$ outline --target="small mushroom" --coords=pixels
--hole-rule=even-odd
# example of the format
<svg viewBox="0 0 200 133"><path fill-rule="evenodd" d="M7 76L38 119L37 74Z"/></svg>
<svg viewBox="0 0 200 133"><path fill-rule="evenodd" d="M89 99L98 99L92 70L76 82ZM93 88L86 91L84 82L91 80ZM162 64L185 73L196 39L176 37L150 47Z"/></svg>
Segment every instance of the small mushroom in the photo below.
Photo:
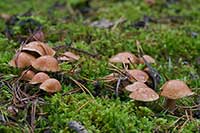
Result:
<svg viewBox="0 0 200 133"><path fill-rule="evenodd" d="M128 91L133 92L135 89L140 88L147 88L148 86L142 82L134 82L134 83L126 86L125 89Z"/></svg>
<svg viewBox="0 0 200 133"><path fill-rule="evenodd" d="M134 89L130 95L128 96L131 98L138 101L148 102L157 100L158 98L159 100L159 96L155 91L148 87L144 88L138 88Z"/></svg>
<svg viewBox="0 0 200 133"><path fill-rule="evenodd" d="M141 63L141 64L145 64L144 59L147 61L147 63L150 63L151 64L151 63L155 63L156 62L154 58L148 55L143 55L143 58L142 57L139 58L139 63ZM143 59L143 58L145 58Z"/></svg>
<svg viewBox="0 0 200 133"><path fill-rule="evenodd" d="M31 42L25 45L22 49L22 51L29 51L34 52L40 55L41 56L47 55L54 56L56 52L50 47L46 44L38 41L34 41L32 42Z"/></svg>
<svg viewBox="0 0 200 133"><path fill-rule="evenodd" d="M33 68L35 68L37 70L42 71L46 71L55 72L59 71L59 67L58 62L54 57L46 55L47 56L42 56L38 58L33 62L32 63Z"/></svg>
<svg viewBox="0 0 200 133"><path fill-rule="evenodd" d="M103 81L108 83L109 82L116 82L119 78L119 74L117 73L112 73L108 75L107 75L100 79L104 80Z"/></svg>
<svg viewBox="0 0 200 133"><path fill-rule="evenodd" d="M173 112L176 106L176 100L184 97L193 95L194 94L190 89L183 81L177 80L169 80L171 81L167 81L161 88L162 90L160 95L165 97L166 98L166 102L165 106L168 110Z"/></svg>
<svg viewBox="0 0 200 133"><path fill-rule="evenodd" d="M150 71L151 70L147 67L146 66L143 70L144 72L149 73Z"/></svg>
<svg viewBox="0 0 200 133"><path fill-rule="evenodd" d="M22 47L22 51L29 52L33 52L39 55L40 56L46 55L45 54L45 52L42 46L41 47L41 43L37 41L32 41L34 42L31 42Z"/></svg>
<svg viewBox="0 0 200 133"><path fill-rule="evenodd" d="M45 36L42 30L39 30L35 32L32 36L30 40L31 41L39 41L44 42L45 38Z"/></svg>
<svg viewBox="0 0 200 133"><path fill-rule="evenodd" d="M9 14L4 13L0 13L0 18L5 20L7 22L13 17Z"/></svg>
<svg viewBox="0 0 200 133"><path fill-rule="evenodd" d="M51 79L48 79L42 83L39 87L41 89L47 92L52 93L56 92L61 91L61 85L59 81L53 78L49 78Z"/></svg>
<svg viewBox="0 0 200 133"><path fill-rule="evenodd" d="M134 81L135 80L141 82L146 82L149 78L148 74L141 70L133 69L135 70L127 70L127 72L129 80Z"/></svg>
<svg viewBox="0 0 200 133"><path fill-rule="evenodd" d="M24 70L21 74L21 80L29 81L34 77L35 73L31 70Z"/></svg>
<svg viewBox="0 0 200 133"><path fill-rule="evenodd" d="M29 83L31 84L35 84L42 83L48 79L50 78L47 74L43 72L40 72L36 74Z"/></svg>
<svg viewBox="0 0 200 133"><path fill-rule="evenodd" d="M138 63L138 58L133 54L129 52L120 52L122 53L118 53L118 54L114 56L109 59L109 62L116 63L126 63L124 64Z"/></svg>
<svg viewBox="0 0 200 133"><path fill-rule="evenodd" d="M36 58L33 56L29 54L24 52L19 52L21 53L17 53L13 59L9 62L9 65L15 67L19 68L23 68L27 67L31 65L32 61L35 61Z"/></svg>
<svg viewBox="0 0 200 133"><path fill-rule="evenodd" d="M41 44L41 45L43 48L46 54L44 55L48 55L53 56L56 54L56 50L55 52L51 47L44 43Z"/></svg>
<svg viewBox="0 0 200 133"><path fill-rule="evenodd" d="M145 3L150 6L151 6L155 5L156 1L154 0L145 0Z"/></svg>
<svg viewBox="0 0 200 133"><path fill-rule="evenodd" d="M63 61L74 61L79 60L80 56L78 55L73 54L75 53L69 52L65 52L62 56L58 57L58 60Z"/></svg>

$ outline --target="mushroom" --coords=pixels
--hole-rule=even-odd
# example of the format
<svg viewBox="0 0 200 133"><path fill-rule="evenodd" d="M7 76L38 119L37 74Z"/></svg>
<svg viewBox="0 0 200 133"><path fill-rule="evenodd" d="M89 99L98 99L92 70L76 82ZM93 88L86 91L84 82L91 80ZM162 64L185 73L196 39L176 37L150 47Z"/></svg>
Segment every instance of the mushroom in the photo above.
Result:
<svg viewBox="0 0 200 133"><path fill-rule="evenodd" d="M41 43L36 41L32 41L34 42L31 42L22 47L22 49L21 50L26 52L30 52L28 53L32 52L40 56L46 55L45 54L45 52L42 46L41 47Z"/></svg>
<svg viewBox="0 0 200 133"><path fill-rule="evenodd" d="M168 110L173 112L176 106L176 100L184 97L189 96L194 94L190 89L183 81L177 80L170 80L166 82L161 88L162 90L160 95L165 97L166 99L165 106Z"/></svg>
<svg viewBox="0 0 200 133"><path fill-rule="evenodd" d="M19 52L21 53L17 53L13 59L9 62L9 65L15 67L19 68L23 68L27 67L31 65L32 61L35 61L36 58L33 56L29 54L24 52Z"/></svg>
<svg viewBox="0 0 200 133"><path fill-rule="evenodd" d="M109 82L114 82L118 80L119 78L119 74L117 73L112 73L108 75L107 75L100 79L104 80L103 81L108 83Z"/></svg>
<svg viewBox="0 0 200 133"><path fill-rule="evenodd" d="M51 79L48 79L42 83L39 87L41 89L47 92L52 93L56 92L61 91L61 85L59 81L53 78L49 78Z"/></svg>
<svg viewBox="0 0 200 133"><path fill-rule="evenodd" d="M75 53L69 52L65 52L62 56L58 57L58 60L63 61L72 61L79 60L80 56L78 55L73 54Z"/></svg>
<svg viewBox="0 0 200 133"><path fill-rule="evenodd" d="M159 96L155 91L148 87L143 87L145 88L137 88L133 89L131 94L128 96L131 98L138 101L148 102L157 100L158 98L159 100Z"/></svg>
<svg viewBox="0 0 200 133"><path fill-rule="evenodd" d="M41 45L43 48L46 54L44 55L48 55L53 56L56 54L56 51L55 51L50 47L46 44L45 43L41 43Z"/></svg>
<svg viewBox="0 0 200 133"><path fill-rule="evenodd" d="M155 5L156 1L154 0L145 0L145 3L150 6L151 6Z"/></svg>
<svg viewBox="0 0 200 133"><path fill-rule="evenodd" d="M45 36L42 30L41 29L37 31L32 35L32 38L31 36L30 41L39 41L44 42L45 38Z"/></svg>
<svg viewBox="0 0 200 133"><path fill-rule="evenodd" d="M31 70L24 70L21 74L20 78L21 76L21 80L29 81L34 77L35 73Z"/></svg>
<svg viewBox="0 0 200 133"><path fill-rule="evenodd" d="M133 92L135 89L140 88L147 88L148 86L142 82L134 82L134 83L126 86L125 89L128 91Z"/></svg>
<svg viewBox="0 0 200 133"><path fill-rule="evenodd" d="M56 52L50 47L46 44L38 41L35 41L31 42L27 44L23 47L22 46L22 51L27 51L34 52L40 55L41 56L47 55L54 56Z"/></svg>
<svg viewBox="0 0 200 133"><path fill-rule="evenodd" d="M150 71L151 70L147 67L146 66L143 70L144 72L149 73Z"/></svg>
<svg viewBox="0 0 200 133"><path fill-rule="evenodd" d="M114 56L109 59L109 62L116 63L126 63L124 64L138 63L138 58L133 54L129 52L120 52L122 53L118 53L118 54Z"/></svg>
<svg viewBox="0 0 200 133"><path fill-rule="evenodd" d="M9 14L4 13L0 13L0 18L5 20L7 22L13 17Z"/></svg>
<svg viewBox="0 0 200 133"><path fill-rule="evenodd" d="M59 71L59 67L58 62L54 57L46 55L47 56L42 56L38 58L33 62L32 63L33 68L35 68L37 70L42 71L46 71L55 72Z"/></svg>
<svg viewBox="0 0 200 133"><path fill-rule="evenodd" d="M146 82L149 78L148 74L141 70L133 69L135 70L128 70L126 71L128 75L130 81L134 81L135 80L141 82Z"/></svg>
<svg viewBox="0 0 200 133"><path fill-rule="evenodd" d="M47 74L43 72L40 72L36 74L29 83L31 84L35 84L42 83L48 79L50 78Z"/></svg>
<svg viewBox="0 0 200 133"><path fill-rule="evenodd" d="M144 55L143 56L139 58L139 63L141 63L141 64L145 64L144 59L147 61L147 63L150 63L151 64L151 63L154 63L156 62L154 58L148 55ZM143 59L143 58L145 58Z"/></svg>

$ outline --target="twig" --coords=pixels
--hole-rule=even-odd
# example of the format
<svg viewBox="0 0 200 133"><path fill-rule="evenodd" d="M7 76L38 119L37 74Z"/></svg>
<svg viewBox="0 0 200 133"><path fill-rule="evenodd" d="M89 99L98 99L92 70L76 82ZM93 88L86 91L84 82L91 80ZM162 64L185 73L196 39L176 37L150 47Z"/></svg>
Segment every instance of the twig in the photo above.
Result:
<svg viewBox="0 0 200 133"><path fill-rule="evenodd" d="M185 110L185 115L187 119L182 125L179 130L179 133L183 132L182 131L182 130L186 124L190 119L189 115L188 114L187 110Z"/></svg>
<svg viewBox="0 0 200 133"><path fill-rule="evenodd" d="M76 110L78 112L88 104L92 101L88 101L85 103Z"/></svg>
<svg viewBox="0 0 200 133"><path fill-rule="evenodd" d="M122 70L113 64L111 63L108 64L110 65L115 69L109 68L108 69L115 71L121 75L126 76L126 75L123 70Z"/></svg>
<svg viewBox="0 0 200 133"><path fill-rule="evenodd" d="M132 62L130 58L128 58L128 59L132 66L136 69L136 65Z"/></svg>
<svg viewBox="0 0 200 133"><path fill-rule="evenodd" d="M170 127L172 127L174 125L180 120L186 116L184 115L180 117L169 126Z"/></svg>
<svg viewBox="0 0 200 133"><path fill-rule="evenodd" d="M182 133L182 131L184 127L187 123L189 120L188 118L182 125L179 130L179 131L177 132Z"/></svg>
<svg viewBox="0 0 200 133"><path fill-rule="evenodd" d="M87 81L94 82L96 80L90 79L89 78L79 75L80 78L86 80Z"/></svg>
<svg viewBox="0 0 200 133"><path fill-rule="evenodd" d="M144 52L141 46L139 41L137 40L136 39L136 44L138 51L139 55L144 61L145 65L149 68L149 72L148 72L150 77L152 78L153 82L153 89L156 90L157 85L160 81L162 78L161 76L156 69L155 69L147 62L143 56L144 54Z"/></svg>
<svg viewBox="0 0 200 133"><path fill-rule="evenodd" d="M6 122L6 120L1 110L0 111L1 111L0 114L0 123L2 120L5 124Z"/></svg>
<svg viewBox="0 0 200 133"><path fill-rule="evenodd" d="M112 68L107 68L107 69L115 72L120 75L124 75L122 72L116 69ZM101 78L100 77L100 79L101 79Z"/></svg>
<svg viewBox="0 0 200 133"><path fill-rule="evenodd" d="M115 92L114 87L108 84L105 84L106 88L113 92Z"/></svg>
<svg viewBox="0 0 200 133"><path fill-rule="evenodd" d="M111 29L113 32L117 27L118 25L125 22L126 20L127 19L122 17L120 18L116 21L114 25Z"/></svg>
<svg viewBox="0 0 200 133"><path fill-rule="evenodd" d="M31 96L21 99L21 101L25 101L36 98L40 95L34 95L32 96Z"/></svg>
<svg viewBox="0 0 200 133"><path fill-rule="evenodd" d="M31 111L31 124L30 124L33 131L34 132L35 127L35 123L34 125L35 121L36 107L37 102L38 100L37 99L33 101Z"/></svg>
<svg viewBox="0 0 200 133"><path fill-rule="evenodd" d="M69 95L77 92L81 90L80 88L76 88L78 89L68 90L70 91L63 93L65 94L61 94L64 96L65 95Z"/></svg>
<svg viewBox="0 0 200 133"><path fill-rule="evenodd" d="M184 109L188 109L199 108L200 106L200 104L196 104L198 105L190 106L183 106L177 105L178 107Z"/></svg>
<svg viewBox="0 0 200 133"><path fill-rule="evenodd" d="M79 82L71 77L69 78L73 81L85 92L85 89L93 99L95 99L91 92L83 85Z"/></svg>

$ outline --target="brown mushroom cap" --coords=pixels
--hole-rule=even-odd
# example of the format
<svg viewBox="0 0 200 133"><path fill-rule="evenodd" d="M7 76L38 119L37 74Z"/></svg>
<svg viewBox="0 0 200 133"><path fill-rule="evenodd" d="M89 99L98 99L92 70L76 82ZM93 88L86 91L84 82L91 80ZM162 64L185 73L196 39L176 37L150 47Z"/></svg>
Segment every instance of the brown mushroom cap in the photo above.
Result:
<svg viewBox="0 0 200 133"><path fill-rule="evenodd" d="M137 81L142 82L146 82L149 78L148 74L141 70L133 69L135 70L127 70L128 76L129 74L129 79L131 80L135 79Z"/></svg>
<svg viewBox="0 0 200 133"><path fill-rule="evenodd" d="M12 16L9 14L4 13L0 13L0 18L3 19L7 22L11 19Z"/></svg>
<svg viewBox="0 0 200 133"><path fill-rule="evenodd" d="M50 78L47 74L43 72L40 72L36 74L29 83L31 84L35 84L42 83L48 79Z"/></svg>
<svg viewBox="0 0 200 133"><path fill-rule="evenodd" d="M144 58L147 62L148 63L155 63L156 62L154 58L148 55L144 55L143 54L143 58L142 57L140 59L139 57L139 62L142 64L144 64L144 60L142 59Z"/></svg>
<svg viewBox="0 0 200 133"><path fill-rule="evenodd" d="M55 51L50 47L46 44L44 43L42 43L42 46L46 54L44 55L48 55L53 56L56 54L56 51Z"/></svg>
<svg viewBox="0 0 200 133"><path fill-rule="evenodd" d="M45 55L47 56L42 56L38 58L33 62L32 61L32 66L37 70L42 71L46 71L55 72L59 71L58 61L53 57L51 56Z"/></svg>
<svg viewBox="0 0 200 133"><path fill-rule="evenodd" d="M45 36L42 30L40 30L35 33L33 35L30 40L31 41L39 41L44 42L45 38Z"/></svg>
<svg viewBox="0 0 200 133"><path fill-rule="evenodd" d="M126 90L132 92L136 89L139 88L147 88L148 86L142 82L134 82L134 83L129 85L125 87Z"/></svg>
<svg viewBox="0 0 200 133"><path fill-rule="evenodd" d="M62 55L65 56L71 59L72 60L79 60L80 56L75 54L71 52L66 52Z"/></svg>
<svg viewBox="0 0 200 133"><path fill-rule="evenodd" d="M109 62L116 63L130 63L128 64L133 63L137 63L138 62L138 58L133 54L129 52L121 52L123 53L118 53L118 54L114 56L109 59Z"/></svg>
<svg viewBox="0 0 200 133"><path fill-rule="evenodd" d="M34 77L35 73L31 70L24 70L21 74L21 80L29 81Z"/></svg>
<svg viewBox="0 0 200 133"><path fill-rule="evenodd" d="M118 80L119 78L119 74L117 73L112 73L108 75L107 75L102 78L101 79L105 82L114 82Z"/></svg>
<svg viewBox="0 0 200 133"><path fill-rule="evenodd" d="M80 56L78 55L73 54L75 53L69 52L65 52L63 55L57 58L59 61L69 61L73 62L74 61L79 60Z"/></svg>
<svg viewBox="0 0 200 133"><path fill-rule="evenodd" d="M145 3L150 6L152 6L157 2L154 0L145 0Z"/></svg>
<svg viewBox="0 0 200 133"><path fill-rule="evenodd" d="M149 71L150 73L150 69L147 67L146 66L143 70L143 71L148 73Z"/></svg>
<svg viewBox="0 0 200 133"><path fill-rule="evenodd" d="M128 96L131 98L135 100L142 101L146 102L153 101L157 100L159 97L159 96L155 91L150 88L146 87L147 88L138 88L134 89L130 95Z"/></svg>
<svg viewBox="0 0 200 133"><path fill-rule="evenodd" d="M38 41L35 41L31 42L25 45L22 49L22 51L28 51L35 52L41 56L47 55L54 56L56 52L50 47L46 44Z"/></svg>
<svg viewBox="0 0 200 133"><path fill-rule="evenodd" d="M169 80L171 81L167 81L161 88L162 88L162 91L160 95L170 99L175 99L173 100L177 99L192 95L194 94L190 89L183 81L177 80Z"/></svg>
<svg viewBox="0 0 200 133"><path fill-rule="evenodd" d="M15 67L20 68L24 68L31 65L32 61L35 61L36 58L33 56L29 54L24 52L19 52L21 53L16 54L14 58L9 62L9 65Z"/></svg>
<svg viewBox="0 0 200 133"><path fill-rule="evenodd" d="M47 92L52 93L56 92L61 91L61 85L59 81L53 78L49 78L51 79L48 79L42 83L39 87L41 89Z"/></svg>

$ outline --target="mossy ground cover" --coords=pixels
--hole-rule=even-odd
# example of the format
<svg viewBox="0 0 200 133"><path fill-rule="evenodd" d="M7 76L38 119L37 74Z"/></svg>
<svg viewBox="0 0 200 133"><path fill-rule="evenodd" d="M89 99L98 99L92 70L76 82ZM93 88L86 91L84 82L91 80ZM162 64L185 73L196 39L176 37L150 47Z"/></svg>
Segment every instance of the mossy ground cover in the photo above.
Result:
<svg viewBox="0 0 200 133"><path fill-rule="evenodd" d="M63 78L60 75L52 74L62 81L62 91L53 95L42 92L40 96L44 101L36 104L36 115L34 123L35 128L34 131L39 132L49 131L56 132L73 132L68 126L69 121L78 121L82 123L89 132L179 132L199 132L200 128L199 109L195 110L189 109L182 110L177 114L170 114L163 108L164 100L162 97L156 102L141 105L129 99L127 93L120 93L118 98L115 98L114 93L101 81L96 84L93 81L110 73L108 59L113 55L123 51L128 51L138 55L136 40L140 41L144 53L150 55L156 59L156 64L152 66L158 70L163 78L157 89L158 93L162 84L169 79L179 79L185 81L195 94L194 96L178 100L178 105L188 107L200 104L199 98L200 88L200 60L200 11L200 0L160 0L151 6L143 1L137 0L94 0L90 1L82 0L59 1L49 0L42 2L38 0L8 0L0 2L0 13L13 16L13 22L8 23L2 16L0 19L0 71L1 76L0 89L0 132L26 132L30 131L30 114L33 101L29 101L24 108L19 108L18 114L14 117L6 110L12 103L13 93L3 81L10 81L17 76L20 70L10 67L8 64L23 39L29 36L30 31L34 31L37 27L41 27L45 35L45 41L53 47L62 45L76 49L69 49L80 55L81 59L72 66L66 63L61 66L64 71L68 71L74 67L78 68L78 74L72 75L74 79L82 83L92 94L94 98L90 95L81 91L71 94L67 92L79 87L68 76ZM90 26L90 22L106 19L114 23L114 26L107 28L99 28ZM126 20L122 23L116 23L121 18ZM187 115L188 111L193 113ZM146 24L140 24L141 21ZM81 50L86 52L76 51ZM194 118L187 118L190 116Z"/></svg>

